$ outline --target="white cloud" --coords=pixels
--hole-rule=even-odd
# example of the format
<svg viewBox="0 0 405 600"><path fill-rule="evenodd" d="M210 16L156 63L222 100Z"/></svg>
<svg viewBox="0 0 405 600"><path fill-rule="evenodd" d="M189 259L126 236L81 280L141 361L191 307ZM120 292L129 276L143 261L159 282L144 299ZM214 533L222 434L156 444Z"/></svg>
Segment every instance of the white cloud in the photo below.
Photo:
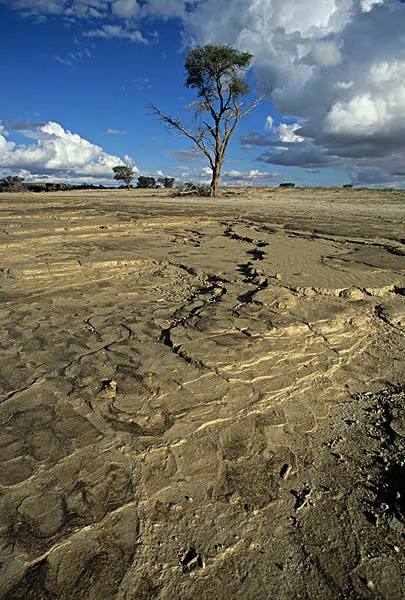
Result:
<svg viewBox="0 0 405 600"><path fill-rule="evenodd" d="M335 42L327 41L319 41L314 44L311 52L311 56L315 64L321 67L329 67L337 65L342 62L342 56Z"/></svg>
<svg viewBox="0 0 405 600"><path fill-rule="evenodd" d="M279 138L281 142L303 142L304 138L294 132L301 128L299 123L288 124L282 123L278 126Z"/></svg>
<svg viewBox="0 0 405 600"><path fill-rule="evenodd" d="M383 4L384 2L384 0L361 0L361 7L364 12L368 12L372 9L373 5L379 4Z"/></svg>
<svg viewBox="0 0 405 600"><path fill-rule="evenodd" d="M122 130L110 128L108 128L105 133L107 135L113 135L126 134L127 132L126 130Z"/></svg>
<svg viewBox="0 0 405 600"><path fill-rule="evenodd" d="M86 37L105 38L103 39L114 38L127 39L133 42L148 44L149 43L147 39L143 37L142 33L138 30L134 30L128 29L119 25L115 25L105 24L101 28L94 30L87 31L83 33Z"/></svg>
<svg viewBox="0 0 405 600"><path fill-rule="evenodd" d="M338 89L340 89L338 88L345 90L350 89L354 84L354 82L352 81L347 82L343 81L339 81L335 84Z"/></svg>
<svg viewBox="0 0 405 600"><path fill-rule="evenodd" d="M124 164L121 158L104 152L101 147L86 140L78 135L65 130L58 123L49 122L38 127L39 128L20 129L26 137L33 140L31 144L17 146L13 141L7 141L5 128L0 125L0 168L13 170L22 169L37 175L53 175L54 179L57 172L59 181L63 175L68 180L79 177L107 178L112 179L112 168L117 165ZM130 158L125 156L125 160Z"/></svg>
<svg viewBox="0 0 405 600"><path fill-rule="evenodd" d="M295 133L295 132L301 128L301 124L297 123L288 124L284 123L280 123L278 126L274 126L274 120L271 116L267 116L265 123L265 129L271 136L274 141L278 140L282 142L303 142L305 138Z"/></svg>
<svg viewBox="0 0 405 600"><path fill-rule="evenodd" d="M396 134L399 126L405 132L403 122L405 118L405 61L394 60L390 61L379 61L371 65L365 75L365 83L363 87L366 91L333 104L325 119L325 131L334 134L344 134L352 137L359 134L370 137L383 133L387 135L391 132Z"/></svg>
<svg viewBox="0 0 405 600"><path fill-rule="evenodd" d="M333 134L342 134L355 136L359 134L371 136L377 128L386 123L389 118L389 114L387 110L387 104L385 100L380 98L372 98L371 94L362 94L364 95L354 97L348 103L339 102L333 105L325 120L326 126L326 131Z"/></svg>
<svg viewBox="0 0 405 600"><path fill-rule="evenodd" d="M119 17L126 18L133 17L137 14L139 10L139 6L136 0L117 0L112 4L111 9L113 14Z"/></svg>

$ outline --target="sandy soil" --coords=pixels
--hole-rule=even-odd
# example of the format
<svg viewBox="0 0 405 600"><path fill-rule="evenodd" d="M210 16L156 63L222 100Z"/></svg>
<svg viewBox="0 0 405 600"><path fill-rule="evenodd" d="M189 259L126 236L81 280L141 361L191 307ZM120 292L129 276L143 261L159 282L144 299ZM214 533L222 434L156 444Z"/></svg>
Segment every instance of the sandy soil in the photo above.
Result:
<svg viewBox="0 0 405 600"><path fill-rule="evenodd" d="M262 191L229 195L218 200L170 198L166 193L118 192L0 195L1 286L0 297L1 547L0 597L5 600L254 600L404 599L405 535L405 336L405 195L398 192L323 190Z"/></svg>

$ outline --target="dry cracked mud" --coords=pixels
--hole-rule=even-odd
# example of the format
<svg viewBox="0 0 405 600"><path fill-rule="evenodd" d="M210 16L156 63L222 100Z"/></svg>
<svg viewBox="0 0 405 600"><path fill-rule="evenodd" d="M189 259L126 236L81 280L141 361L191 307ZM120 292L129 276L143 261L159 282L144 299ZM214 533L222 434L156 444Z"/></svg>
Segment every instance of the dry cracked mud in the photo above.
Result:
<svg viewBox="0 0 405 600"><path fill-rule="evenodd" d="M395 192L323 190L262 191L226 196L217 200L172 198L165 194L120 191L0 196L1 287L0 298L1 546L0 597L4 600L265 600L403 599L405 595L405 419L404 415L405 285L405 196Z"/></svg>

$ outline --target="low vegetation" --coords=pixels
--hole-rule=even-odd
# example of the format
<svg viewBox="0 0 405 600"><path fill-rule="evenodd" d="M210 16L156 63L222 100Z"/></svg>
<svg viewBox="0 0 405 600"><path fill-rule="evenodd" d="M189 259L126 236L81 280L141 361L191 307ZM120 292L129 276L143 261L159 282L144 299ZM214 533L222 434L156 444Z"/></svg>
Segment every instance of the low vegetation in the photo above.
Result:
<svg viewBox="0 0 405 600"><path fill-rule="evenodd" d="M136 186L137 188L148 189L152 189L158 187L156 181L155 177L141 176L138 179Z"/></svg>
<svg viewBox="0 0 405 600"><path fill-rule="evenodd" d="M108 187L103 185L83 184L74 184L51 182L43 183L45 182L24 182L24 179L16 176L10 176L0 180L0 193L5 192L34 192L34 193L79 190L95 190L108 189Z"/></svg>
<svg viewBox="0 0 405 600"><path fill-rule="evenodd" d="M182 185L178 187L172 195L173 197L180 196L188 196L192 195L197 196L210 196L210 188L207 186L196 185L195 183L187 182Z"/></svg>
<svg viewBox="0 0 405 600"><path fill-rule="evenodd" d="M174 178L166 177L162 177L158 179L158 181L165 189L169 189L173 188L175 180Z"/></svg>

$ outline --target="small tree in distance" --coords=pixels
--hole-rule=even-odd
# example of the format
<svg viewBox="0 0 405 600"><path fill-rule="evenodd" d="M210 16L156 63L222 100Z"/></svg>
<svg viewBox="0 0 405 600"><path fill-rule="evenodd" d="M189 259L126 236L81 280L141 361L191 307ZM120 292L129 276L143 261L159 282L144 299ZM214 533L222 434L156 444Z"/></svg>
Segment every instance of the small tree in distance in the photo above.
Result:
<svg viewBox="0 0 405 600"><path fill-rule="evenodd" d="M129 191L131 187L131 183L134 178L134 163L127 163L124 165L117 166L112 169L114 173L114 179L118 181L125 181Z"/></svg>
<svg viewBox="0 0 405 600"><path fill-rule="evenodd" d="M168 189L173 188L174 183L175 179L174 178L166 177L162 177L158 179L158 181L164 188Z"/></svg>
<svg viewBox="0 0 405 600"><path fill-rule="evenodd" d="M253 56L250 52L242 52L230 46L208 44L203 47L199 46L189 51L186 58L185 67L187 74L185 86L196 90L198 94L198 99L186 108L193 110L193 128L188 130L179 117L173 117L165 115L153 104L148 105L149 111L170 128L177 130L184 136L192 140L207 158L212 172L212 180L210 186L210 196L215 197L217 194L221 170L228 145L240 119L249 114L259 103L263 99L264 94L249 105L239 100L249 93L249 86L243 76L250 66Z"/></svg>
<svg viewBox="0 0 405 600"><path fill-rule="evenodd" d="M139 188L155 188L156 186L156 182L155 178L151 177L143 176L139 176L138 179L136 187Z"/></svg>
<svg viewBox="0 0 405 600"><path fill-rule="evenodd" d="M7 176L6 178L0 179L0 192L19 192L24 191L24 187L23 183L24 179L18 176Z"/></svg>

